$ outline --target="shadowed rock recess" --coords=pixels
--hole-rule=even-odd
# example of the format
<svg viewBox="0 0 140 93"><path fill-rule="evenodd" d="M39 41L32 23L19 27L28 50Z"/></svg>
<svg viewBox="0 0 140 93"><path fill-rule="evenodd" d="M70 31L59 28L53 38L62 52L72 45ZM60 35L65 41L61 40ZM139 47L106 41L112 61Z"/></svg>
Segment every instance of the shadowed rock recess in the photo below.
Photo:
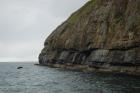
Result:
<svg viewBox="0 0 140 93"><path fill-rule="evenodd" d="M44 49L42 51L39 56L39 63L43 65L45 65L57 67L62 67L74 69L78 69L94 71L116 72L118 73L139 74L140 76L140 0L91 0L84 5L84 6L74 13L62 24L54 31L52 33L46 40L44 45Z"/></svg>

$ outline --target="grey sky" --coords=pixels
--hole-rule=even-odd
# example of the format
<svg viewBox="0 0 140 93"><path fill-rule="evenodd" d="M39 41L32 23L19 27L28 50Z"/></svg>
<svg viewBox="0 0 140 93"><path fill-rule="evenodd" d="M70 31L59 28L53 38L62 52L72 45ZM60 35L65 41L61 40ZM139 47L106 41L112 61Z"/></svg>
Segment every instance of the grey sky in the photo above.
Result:
<svg viewBox="0 0 140 93"><path fill-rule="evenodd" d="M0 62L5 61L17 61L19 60L24 61L28 60L30 61L34 60L38 61L37 60L38 55L43 47L43 45L44 41L51 32L60 24L70 16L70 14L79 8L85 3L88 1L86 0L0 0Z"/></svg>

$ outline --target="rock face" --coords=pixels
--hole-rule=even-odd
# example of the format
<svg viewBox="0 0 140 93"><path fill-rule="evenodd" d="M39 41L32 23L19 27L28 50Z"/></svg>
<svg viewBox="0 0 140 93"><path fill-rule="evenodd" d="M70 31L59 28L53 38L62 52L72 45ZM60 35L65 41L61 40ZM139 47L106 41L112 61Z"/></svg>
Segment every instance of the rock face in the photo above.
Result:
<svg viewBox="0 0 140 93"><path fill-rule="evenodd" d="M42 51L39 56L39 60L40 64L45 65L53 65L57 64L66 65L70 64L74 66L76 65L80 65L85 66L88 68L93 68L94 70L103 71L120 72L136 74L140 74L140 0L90 0L90 1L77 11L70 16L67 20L54 31L52 33L46 40L44 45L44 49Z"/></svg>

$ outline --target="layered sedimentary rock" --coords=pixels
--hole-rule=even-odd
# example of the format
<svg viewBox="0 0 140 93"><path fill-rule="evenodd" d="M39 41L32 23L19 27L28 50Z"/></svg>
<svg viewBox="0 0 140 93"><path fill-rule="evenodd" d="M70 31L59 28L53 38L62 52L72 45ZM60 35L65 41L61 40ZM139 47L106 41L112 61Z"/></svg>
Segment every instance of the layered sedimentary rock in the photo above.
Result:
<svg viewBox="0 0 140 93"><path fill-rule="evenodd" d="M79 65L85 66L88 68L93 68L97 70L116 72L120 72L133 73L140 74L140 0L91 0L81 8L70 16L69 18L54 31L52 33L46 40L44 44L44 48L40 54L39 56L39 60L40 64L45 65L53 65L57 64L66 65L70 64L74 66Z"/></svg>

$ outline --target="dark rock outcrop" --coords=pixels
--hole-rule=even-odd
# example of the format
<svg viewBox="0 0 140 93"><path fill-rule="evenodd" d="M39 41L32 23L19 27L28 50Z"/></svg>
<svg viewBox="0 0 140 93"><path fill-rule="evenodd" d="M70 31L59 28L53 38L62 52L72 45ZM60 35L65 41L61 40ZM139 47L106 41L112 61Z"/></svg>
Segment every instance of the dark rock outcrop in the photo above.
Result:
<svg viewBox="0 0 140 93"><path fill-rule="evenodd" d="M49 65L56 66L56 64L67 65L72 65L71 67L78 65L84 66L89 69L89 68L92 69L100 71L119 72L121 72L133 74L140 74L140 0L90 0L90 1L77 11L70 16L67 20L54 31L52 33L46 40L44 45L44 49L42 51L39 56L39 60L40 64L45 65Z"/></svg>

